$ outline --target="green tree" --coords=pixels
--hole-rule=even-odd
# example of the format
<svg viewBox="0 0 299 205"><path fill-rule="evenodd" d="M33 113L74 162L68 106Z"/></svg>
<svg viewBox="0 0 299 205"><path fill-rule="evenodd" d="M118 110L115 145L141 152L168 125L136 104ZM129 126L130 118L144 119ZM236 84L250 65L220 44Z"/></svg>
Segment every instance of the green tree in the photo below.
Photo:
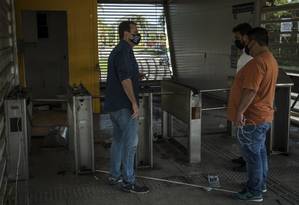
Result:
<svg viewBox="0 0 299 205"><path fill-rule="evenodd" d="M271 0L268 2L274 3L274 5L281 5L291 3L299 3L299 0Z"/></svg>

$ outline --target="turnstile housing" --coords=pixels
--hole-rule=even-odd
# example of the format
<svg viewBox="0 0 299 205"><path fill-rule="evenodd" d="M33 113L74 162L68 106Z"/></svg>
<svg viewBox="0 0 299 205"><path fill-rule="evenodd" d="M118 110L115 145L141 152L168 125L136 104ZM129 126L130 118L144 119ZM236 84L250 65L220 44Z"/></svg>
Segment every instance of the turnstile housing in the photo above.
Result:
<svg viewBox="0 0 299 205"><path fill-rule="evenodd" d="M68 116L69 131L69 149L74 152L75 168L76 175L77 174L93 173L95 171L94 158L94 144L93 121L92 97L86 89L81 85L77 87L75 86L69 88Z"/></svg>
<svg viewBox="0 0 299 205"><path fill-rule="evenodd" d="M28 95L17 89L15 89L5 100L5 117L6 129L8 162L7 165L7 172L9 180L25 180L29 179L29 149L31 130L29 115L30 115L32 107Z"/></svg>
<svg viewBox="0 0 299 205"><path fill-rule="evenodd" d="M152 94L150 93L144 93L140 95L139 102L139 139L136 156L136 163L137 167L142 168L152 168L153 166L153 141L152 134L153 136L152 127L153 115L152 98Z"/></svg>

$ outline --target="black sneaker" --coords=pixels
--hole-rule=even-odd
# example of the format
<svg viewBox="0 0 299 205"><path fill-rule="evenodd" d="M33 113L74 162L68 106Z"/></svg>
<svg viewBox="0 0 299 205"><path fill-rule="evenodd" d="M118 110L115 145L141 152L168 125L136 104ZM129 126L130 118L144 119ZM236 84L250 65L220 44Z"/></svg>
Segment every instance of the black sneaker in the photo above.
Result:
<svg viewBox="0 0 299 205"><path fill-rule="evenodd" d="M267 191L267 185L266 184L262 186L262 193L266 193ZM243 182L242 181L241 186L246 187L247 186L247 182Z"/></svg>
<svg viewBox="0 0 299 205"><path fill-rule="evenodd" d="M109 177L108 180L110 185L115 185L123 182L122 178L120 177L116 178L112 177Z"/></svg>
<svg viewBox="0 0 299 205"><path fill-rule="evenodd" d="M240 165L246 164L245 160L241 157L233 159L232 158L232 162L238 164L242 164Z"/></svg>
<svg viewBox="0 0 299 205"><path fill-rule="evenodd" d="M145 186L139 186L135 184L123 184L121 187L122 191L130 193L135 193L144 194L149 192L149 188Z"/></svg>
<svg viewBox="0 0 299 205"><path fill-rule="evenodd" d="M233 198L239 200L247 201L258 202L263 202L263 196L260 194L254 194L250 192L246 191L242 191L237 193L236 193L232 195Z"/></svg>

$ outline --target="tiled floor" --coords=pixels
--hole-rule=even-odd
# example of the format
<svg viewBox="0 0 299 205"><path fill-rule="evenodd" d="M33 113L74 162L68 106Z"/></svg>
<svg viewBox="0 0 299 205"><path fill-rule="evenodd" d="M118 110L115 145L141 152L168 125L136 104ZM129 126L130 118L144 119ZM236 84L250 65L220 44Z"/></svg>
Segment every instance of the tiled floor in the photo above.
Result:
<svg viewBox="0 0 299 205"><path fill-rule="evenodd" d="M30 205L93 205L97 204L106 205L126 204L135 205L164 205L169 204L176 205L213 204L217 205L252 204L232 200L229 193L214 191L208 192L198 188L144 179L138 179L139 183L147 185L151 190L149 194L141 195L129 194L121 192L118 187L113 187L107 184L106 175L102 173L97 173L93 175L77 176L73 174L73 165L72 154L62 147L44 148L44 138L32 139L32 150L30 156L30 163L31 177L29 181L29 197ZM237 156L238 149L235 140L225 134L205 134L203 138L202 162L198 164L190 164L186 162L187 157L186 152L170 140L159 140L154 143L154 169L139 169L136 175L153 177L200 185L208 185L207 178L208 174L218 175L222 188L237 191L241 189L241 183L247 179L245 173L233 172L231 159ZM286 204L299 204L299 142L299 128L291 127L291 152L290 156L272 155L270 162L269 192L265 194L263 204L275 205ZM111 134L111 127L108 116L103 115L101 119L101 126L95 123L95 129L96 143L95 147L96 159L96 166L98 170L107 170L109 159L109 147L106 146ZM214 126L221 131L225 122L224 113L210 113L205 115L206 119L204 132L210 132ZM183 137L185 131L183 126L178 123L176 133L182 142L187 139ZM99 116L95 116L95 122L99 121ZM155 126L159 126L159 122L157 117ZM161 131L158 127L154 130Z"/></svg>

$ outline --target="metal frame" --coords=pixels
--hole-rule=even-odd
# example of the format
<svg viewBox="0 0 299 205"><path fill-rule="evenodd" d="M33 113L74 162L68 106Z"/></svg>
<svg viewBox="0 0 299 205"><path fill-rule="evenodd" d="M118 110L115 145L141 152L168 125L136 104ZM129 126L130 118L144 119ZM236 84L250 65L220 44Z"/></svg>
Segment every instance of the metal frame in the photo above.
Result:
<svg viewBox="0 0 299 205"><path fill-rule="evenodd" d="M188 141L189 163L197 163L201 161L201 141L202 131L201 127L202 117L202 112L212 110L225 109L225 106L218 107L202 108L202 93L205 93L217 91L226 91L230 89L226 88L219 88L215 87L200 89L200 87L191 87L190 85L196 85L191 82L187 85L176 81L162 81L161 85L162 93L162 110L166 113L163 113L163 137L172 137L172 123L167 122L171 120L172 115L188 125ZM291 88L293 84L289 77L280 69L276 86L276 95L275 97L276 111L274 116L273 125L268 143L268 147L269 151L277 151L287 153L289 150L289 137L290 115L290 110ZM192 102L196 94L198 101L196 106ZM228 122L228 132L231 126Z"/></svg>
<svg viewBox="0 0 299 205"><path fill-rule="evenodd" d="M1 37L6 39L4 44L1 45L0 52L1 59L0 62L0 108L5 107L5 98L11 90L13 86L19 84L18 72L17 57L16 32L15 11L14 0L5 0L1 2L1 16L5 16L8 18L1 18L0 22L4 23L3 29L8 29L8 35L3 36L3 33L1 31ZM4 201L7 190L8 179L9 170L7 168L9 164L8 158L7 154L9 149L7 136L7 120L5 123L5 109L1 109L0 114L0 203L4 205ZM27 158L25 163L28 167L28 156L21 156ZM27 178L26 173L19 178ZM20 172L27 172L26 167L25 170L20 170ZM27 145L22 142L21 143L28 149ZM12 75L11 68L13 67L14 71ZM25 136L30 136L28 135L24 133ZM19 138L15 140L20 141ZM25 125L27 123L22 123ZM22 120L26 120L26 118Z"/></svg>
<svg viewBox="0 0 299 205"><path fill-rule="evenodd" d="M0 190L1 190L3 182L3 181L7 180L7 179L6 175L5 177L6 171L7 166L6 147L7 142L6 144L5 134L6 134L4 127L3 129L4 130L0 132L1 133L0 135L1 141L0 145L3 147L1 147L0 156L0 168L1 172L0 173L1 173L0 178ZM3 124L4 122L4 117L3 119Z"/></svg>
<svg viewBox="0 0 299 205"><path fill-rule="evenodd" d="M270 153L275 151L277 152L288 153L289 151L289 136L290 118L291 104L290 106L291 100L291 86L277 86L276 89L275 100L275 104L276 110L274 114L274 119L272 125L271 131L271 135L269 141L269 148Z"/></svg>
<svg viewBox="0 0 299 205"><path fill-rule="evenodd" d="M9 179L5 178L1 185L2 185L0 191L0 197L1 205L5 204L4 203L5 198L8 185L8 180Z"/></svg>
<svg viewBox="0 0 299 205"><path fill-rule="evenodd" d="M153 166L153 104L152 106L153 97L152 93L144 93L140 95L139 106L139 110L140 114L139 119L139 140L137 148L136 157L136 166L139 168L152 168Z"/></svg>
<svg viewBox="0 0 299 205"><path fill-rule="evenodd" d="M192 91L190 94L190 98L189 105L191 109L190 108L189 117L189 125L188 129L189 135L189 162L192 163L200 162L201 160L201 138L202 130L201 126L202 116L202 93L198 93L198 101L199 99L197 106L199 107L194 107L194 105L192 105L193 98Z"/></svg>
<svg viewBox="0 0 299 205"><path fill-rule="evenodd" d="M80 174L91 173L95 172L94 151L94 144L93 121L92 97L86 89L81 85L78 87L71 87L68 105L68 121L70 129L69 142L69 149L74 152L75 168L76 175Z"/></svg>
<svg viewBox="0 0 299 205"><path fill-rule="evenodd" d="M16 180L18 177L18 180L29 180L29 138L28 134L29 128L28 129L27 107L26 98L17 98L15 99L11 98L5 100L6 128L7 143L8 159L7 169L8 173L8 178L11 180ZM17 177L16 172L18 165L19 155L20 154L20 162L19 173ZM14 126L11 124L15 123ZM17 128L17 130L14 129Z"/></svg>
<svg viewBox="0 0 299 205"><path fill-rule="evenodd" d="M15 73L14 80L14 86L19 85L19 73L18 58L17 41L16 23L15 10L15 0L11 0L11 9L12 27L12 32L13 36L12 41L13 51L14 57L13 55L14 61L14 75Z"/></svg>
<svg viewBox="0 0 299 205"><path fill-rule="evenodd" d="M171 115L179 119L188 125L188 143L189 163L197 163L201 161L201 131L202 109L202 93L196 93L198 96L198 102L195 108L192 103L195 92L192 91L192 89L175 83L170 81L162 81L161 85L162 93L162 110L167 113L164 113L163 128L163 136L167 135L167 137L172 136L172 122ZM168 121L168 126L166 125L166 121ZM164 94L166 93L173 93L171 94Z"/></svg>
<svg viewBox="0 0 299 205"><path fill-rule="evenodd" d="M171 21L169 13L169 2L165 1L163 5L164 9L165 16L166 22L166 31L168 36L168 40L170 52L170 58L172 66L172 74L173 76L177 76L177 68L175 55L175 51L173 42L173 38L171 25Z"/></svg>

